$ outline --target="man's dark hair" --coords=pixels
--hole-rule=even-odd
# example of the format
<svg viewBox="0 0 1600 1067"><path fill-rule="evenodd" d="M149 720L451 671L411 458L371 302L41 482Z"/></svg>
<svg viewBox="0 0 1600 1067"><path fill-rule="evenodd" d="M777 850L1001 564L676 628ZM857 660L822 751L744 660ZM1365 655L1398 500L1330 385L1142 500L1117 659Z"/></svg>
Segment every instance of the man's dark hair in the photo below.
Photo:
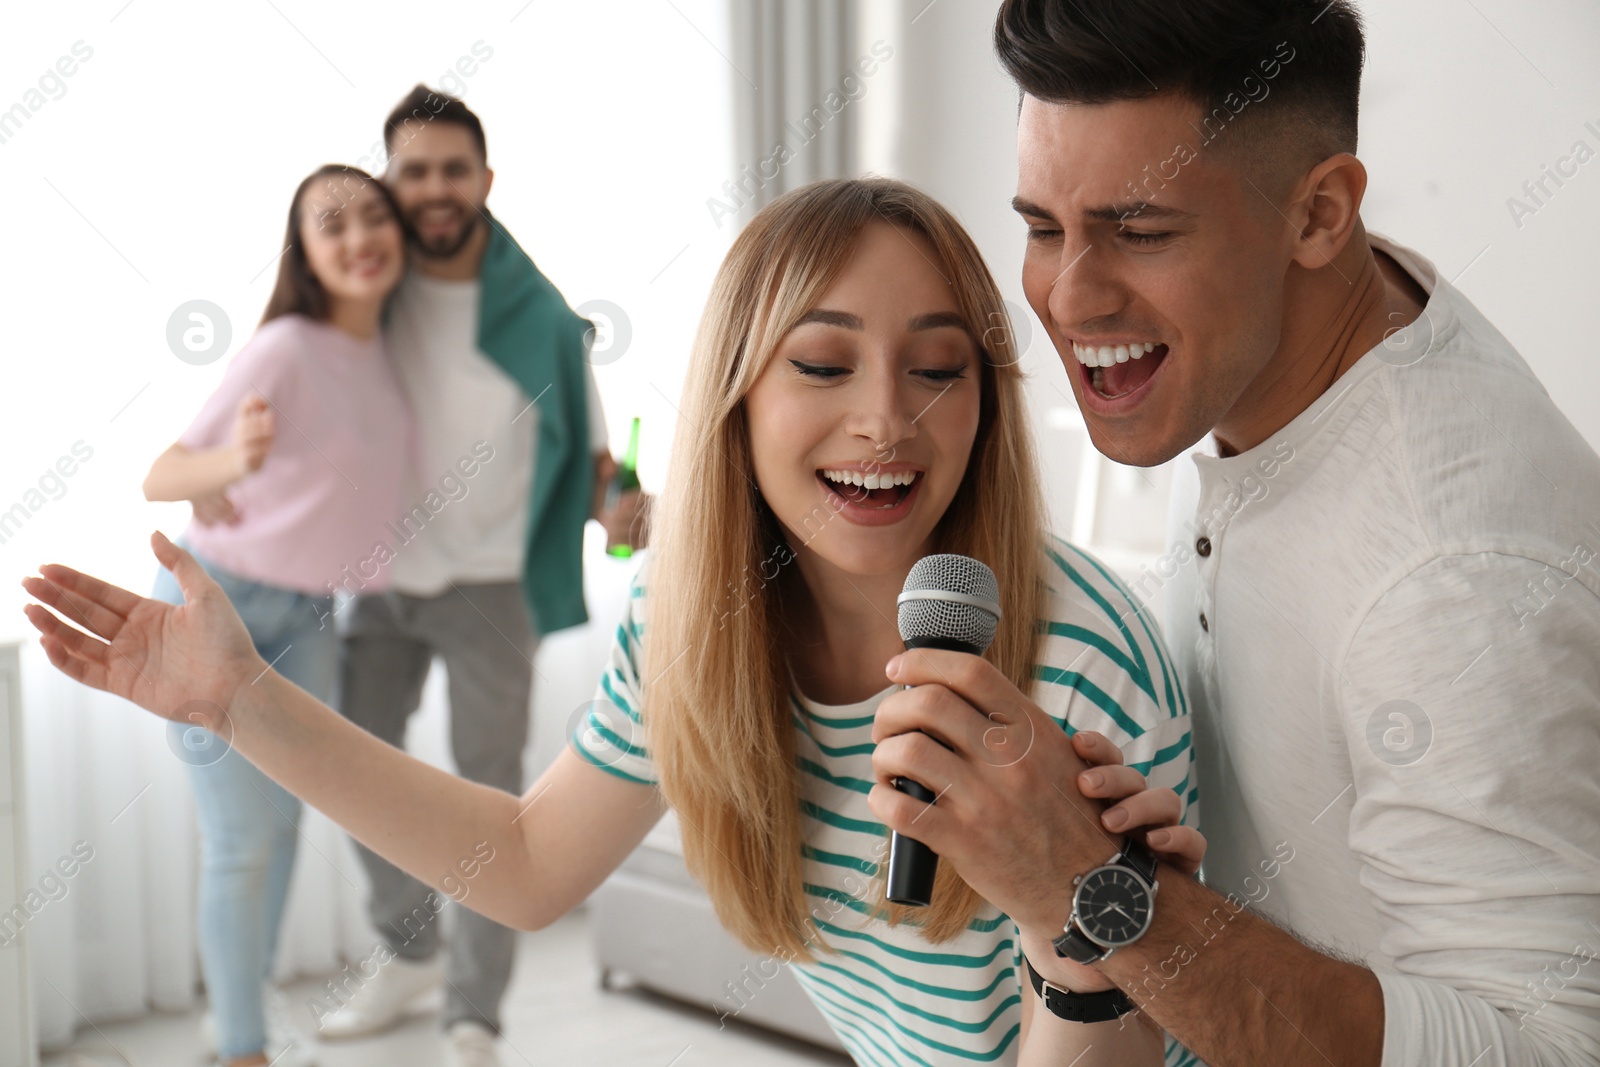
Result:
<svg viewBox="0 0 1600 1067"><path fill-rule="evenodd" d="M409 140L412 135L407 129L407 122L425 123L434 122L458 125L466 129L476 144L482 161L487 165L486 141L481 121L459 98L432 90L419 82L405 98L400 101L385 120L384 139L386 151L392 156L397 136Z"/></svg>
<svg viewBox="0 0 1600 1067"><path fill-rule="evenodd" d="M1200 105L1206 141L1236 123L1249 144L1288 138L1324 156L1355 149L1364 40L1359 14L1349 0L1006 0L995 24L995 45L1001 62L1023 92L1047 103L1100 104L1175 93Z"/></svg>

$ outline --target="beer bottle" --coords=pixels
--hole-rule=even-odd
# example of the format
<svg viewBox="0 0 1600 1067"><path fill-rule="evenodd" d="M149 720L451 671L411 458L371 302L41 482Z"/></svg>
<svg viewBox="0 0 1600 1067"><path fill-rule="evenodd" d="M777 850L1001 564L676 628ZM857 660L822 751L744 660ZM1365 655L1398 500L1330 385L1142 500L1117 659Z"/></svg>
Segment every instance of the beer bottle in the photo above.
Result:
<svg viewBox="0 0 1600 1067"><path fill-rule="evenodd" d="M632 419L629 440L626 452L618 468L614 481L614 498L619 499L624 493L640 490L637 467L640 426L640 420L637 416ZM620 558L631 557L634 551L632 545L626 541L608 548L609 555Z"/></svg>

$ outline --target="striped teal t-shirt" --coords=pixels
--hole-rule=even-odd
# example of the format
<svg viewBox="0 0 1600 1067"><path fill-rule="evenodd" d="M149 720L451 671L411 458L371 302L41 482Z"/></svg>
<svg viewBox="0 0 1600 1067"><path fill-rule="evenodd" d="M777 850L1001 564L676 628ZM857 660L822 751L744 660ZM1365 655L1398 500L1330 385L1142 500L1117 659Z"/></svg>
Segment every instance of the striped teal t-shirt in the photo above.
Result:
<svg viewBox="0 0 1600 1067"><path fill-rule="evenodd" d="M790 963L798 979L859 1065L1016 1064L1021 1026L1021 997L1034 995L1023 979L1017 928L1001 911L986 904L961 936L937 945L924 939L915 925L892 926L871 918L871 887L879 861L886 857L886 830L869 811L873 712L892 687L855 706L824 706L793 693L789 708L802 775L806 886L813 920L833 954L819 952L816 961ZM1034 669L1033 699L1069 734L1084 728L1101 732L1122 749L1126 762L1146 775L1151 786L1173 788L1185 802L1182 823L1197 826L1198 810L1187 704L1156 624L1103 564L1054 538L1047 547L1049 590ZM576 724L570 742L580 756L614 775L649 786L658 781L639 713L640 588L636 584L589 716ZM1166 1067L1197 1065L1198 1061L1169 1037Z"/></svg>

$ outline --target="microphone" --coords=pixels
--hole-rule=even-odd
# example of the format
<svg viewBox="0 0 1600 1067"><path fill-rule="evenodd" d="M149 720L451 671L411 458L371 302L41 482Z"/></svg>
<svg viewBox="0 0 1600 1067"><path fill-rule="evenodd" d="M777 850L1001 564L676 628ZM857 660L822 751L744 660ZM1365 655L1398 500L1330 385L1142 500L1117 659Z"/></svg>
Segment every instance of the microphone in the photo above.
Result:
<svg viewBox="0 0 1600 1067"><path fill-rule="evenodd" d="M911 568L898 599L898 626L907 649L932 648L982 655L992 642L1001 613L996 579L990 568L977 560L954 554L937 554L924 557ZM939 857L923 843L894 831L891 838L886 896L889 901L900 905L925 906L930 904ZM897 777L894 788L927 803L933 803L937 795L916 781Z"/></svg>

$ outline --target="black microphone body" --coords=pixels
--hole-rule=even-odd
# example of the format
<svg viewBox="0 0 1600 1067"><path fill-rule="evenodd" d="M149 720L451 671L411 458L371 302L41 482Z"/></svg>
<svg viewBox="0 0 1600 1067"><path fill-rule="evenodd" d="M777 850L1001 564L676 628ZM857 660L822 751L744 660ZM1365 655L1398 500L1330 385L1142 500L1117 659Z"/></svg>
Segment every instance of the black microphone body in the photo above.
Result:
<svg viewBox="0 0 1600 1067"><path fill-rule="evenodd" d="M990 644L999 615L997 584L990 569L976 560L950 554L925 557L913 568L900 599L900 627L907 649L928 648L982 655ZM939 856L922 842L894 831L891 836L886 896L891 903L912 906L930 905ZM919 782L900 777L893 783L896 789L926 803L934 803L937 794Z"/></svg>

